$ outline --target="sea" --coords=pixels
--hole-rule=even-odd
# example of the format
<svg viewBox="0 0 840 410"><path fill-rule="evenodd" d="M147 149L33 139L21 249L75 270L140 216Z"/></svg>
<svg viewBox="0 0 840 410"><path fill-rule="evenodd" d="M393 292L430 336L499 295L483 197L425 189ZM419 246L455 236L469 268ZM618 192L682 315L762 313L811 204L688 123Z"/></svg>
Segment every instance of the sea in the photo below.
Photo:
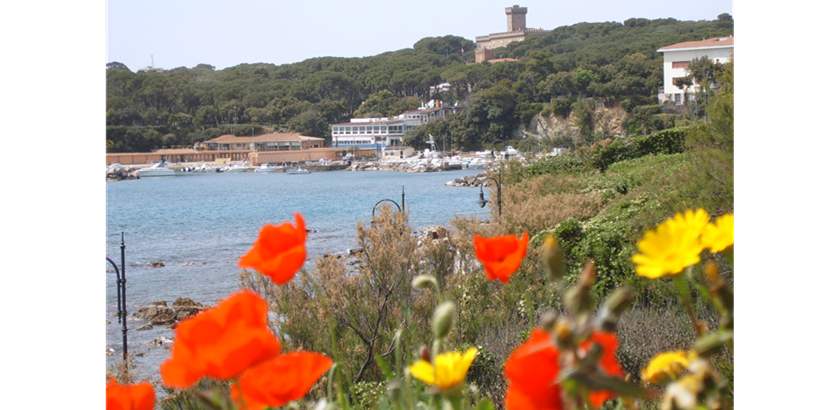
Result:
<svg viewBox="0 0 840 410"><path fill-rule="evenodd" d="M373 213L380 212L382 204L405 204L413 231L432 226L447 226L457 216L489 219L489 207L482 209L477 204L479 188L446 186L446 182L477 174L482 170L467 169L429 173L327 171L301 175L278 173L185 173L172 177L155 177L106 183L106 255L121 268L121 246L124 245L125 262L128 352L135 356L137 376L143 380L159 380L159 364L169 357L173 331L161 325L148 330L135 330L146 323L131 317L140 308L158 301L165 301L169 307L179 296L207 305L213 305L239 289L237 260L252 247L262 225L294 221L294 212L302 213L308 230L306 267L312 269L314 259L325 254L347 254L356 247L356 222L369 224ZM122 359L123 325L117 319L117 275L106 259L105 285L106 291L106 363L109 368Z"/></svg>

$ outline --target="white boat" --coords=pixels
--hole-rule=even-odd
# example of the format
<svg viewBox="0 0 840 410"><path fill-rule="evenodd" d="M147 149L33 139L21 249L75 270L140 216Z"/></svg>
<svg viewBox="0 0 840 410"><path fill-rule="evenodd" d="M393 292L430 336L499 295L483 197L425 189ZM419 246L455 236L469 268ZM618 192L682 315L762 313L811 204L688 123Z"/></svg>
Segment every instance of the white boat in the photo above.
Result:
<svg viewBox="0 0 840 410"><path fill-rule="evenodd" d="M488 161L481 157L477 157L475 158L463 159L463 169L484 169L487 165Z"/></svg>
<svg viewBox="0 0 840 410"><path fill-rule="evenodd" d="M231 173L245 172L247 171L251 168L247 166L242 164L234 164L227 167L226 166L225 172L233 172Z"/></svg>
<svg viewBox="0 0 840 410"><path fill-rule="evenodd" d="M255 172L260 173L264 173L275 172L276 168L275 166L272 166L267 163L262 163L261 166L255 169Z"/></svg>
<svg viewBox="0 0 840 410"><path fill-rule="evenodd" d="M295 169L290 169L286 172L289 174L308 174L312 173L308 170L303 169L300 167L299 167Z"/></svg>
<svg viewBox="0 0 840 410"><path fill-rule="evenodd" d="M160 163L156 163L151 166L147 168L143 168L137 171L138 175L142 178L147 177L172 176L175 176L175 171L168 168L168 163L161 161Z"/></svg>

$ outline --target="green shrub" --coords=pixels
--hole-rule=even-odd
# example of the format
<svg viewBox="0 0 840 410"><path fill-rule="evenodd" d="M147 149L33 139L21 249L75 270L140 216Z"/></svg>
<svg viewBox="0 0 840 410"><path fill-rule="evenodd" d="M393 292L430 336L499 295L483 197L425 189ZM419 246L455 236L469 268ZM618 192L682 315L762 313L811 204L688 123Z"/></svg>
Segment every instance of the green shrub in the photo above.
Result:
<svg viewBox="0 0 840 410"><path fill-rule="evenodd" d="M357 410L376 410L381 397L386 397L387 390L384 382L363 382L354 383L349 390L354 400L354 408Z"/></svg>
<svg viewBox="0 0 840 410"><path fill-rule="evenodd" d="M571 98L556 98L551 100L549 107L550 112L557 116L560 116L566 119L572 111L572 106L577 99Z"/></svg>
<svg viewBox="0 0 840 410"><path fill-rule="evenodd" d="M585 161L574 154L567 153L551 157L550 156L544 157L532 164L528 167L523 169L523 173L528 177L534 177L545 174L550 174L554 175L563 174L573 174L585 171L587 168Z"/></svg>
<svg viewBox="0 0 840 410"><path fill-rule="evenodd" d="M514 116L519 119L522 125L527 127L533 117L538 114L543 110L543 103L532 103L522 102L517 105L514 111Z"/></svg>
<svg viewBox="0 0 840 410"><path fill-rule="evenodd" d="M674 154L684 151L687 129L686 127L668 129L651 134L617 139L595 150L590 160L593 166L603 171L610 165L616 162L653 154Z"/></svg>

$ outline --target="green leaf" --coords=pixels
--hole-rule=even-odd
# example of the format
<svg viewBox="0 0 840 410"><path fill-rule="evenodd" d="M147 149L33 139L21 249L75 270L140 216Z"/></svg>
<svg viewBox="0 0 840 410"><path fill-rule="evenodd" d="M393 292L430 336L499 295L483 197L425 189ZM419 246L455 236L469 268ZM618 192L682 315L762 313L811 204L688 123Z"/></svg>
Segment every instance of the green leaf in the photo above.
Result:
<svg viewBox="0 0 840 410"><path fill-rule="evenodd" d="M395 376L390 366L380 355L376 354L374 357L382 372L385 376L387 381L393 380Z"/></svg>
<svg viewBox="0 0 840 410"><path fill-rule="evenodd" d="M494 410L494 406L492 401L488 398L485 398L480 401L476 407L476 410Z"/></svg>

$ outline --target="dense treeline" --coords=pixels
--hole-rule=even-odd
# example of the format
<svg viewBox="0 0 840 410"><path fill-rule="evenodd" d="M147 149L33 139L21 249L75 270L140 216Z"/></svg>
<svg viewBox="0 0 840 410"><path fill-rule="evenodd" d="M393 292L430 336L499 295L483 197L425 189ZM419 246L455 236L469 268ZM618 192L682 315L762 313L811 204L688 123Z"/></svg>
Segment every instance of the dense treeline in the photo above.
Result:
<svg viewBox="0 0 840 410"><path fill-rule="evenodd" d="M329 125L357 116L389 116L434 98L460 104L462 111L443 122L418 129L416 135L445 133L455 146L471 149L500 138L509 138L512 130L542 111L565 116L574 111L582 123L585 138L594 139L599 131L585 125L590 107L583 97L598 97L632 112L654 103L657 90L662 87L662 57L655 49L672 43L733 34L733 21L724 17L714 21L692 21L631 19L621 23L583 23L555 28L549 35L533 37L496 50L497 57L514 57L522 61L473 64L475 42L454 36L421 39L414 47L364 58L319 57L292 64L244 64L218 71L204 63L192 68L181 67L161 72L134 72L117 61L107 65L106 125L109 151L143 151L164 147L187 146L228 132L248 136L252 127L283 128L329 139ZM429 87L447 81L453 86L450 91L431 95ZM407 141L421 147L423 139L408 135Z"/></svg>

